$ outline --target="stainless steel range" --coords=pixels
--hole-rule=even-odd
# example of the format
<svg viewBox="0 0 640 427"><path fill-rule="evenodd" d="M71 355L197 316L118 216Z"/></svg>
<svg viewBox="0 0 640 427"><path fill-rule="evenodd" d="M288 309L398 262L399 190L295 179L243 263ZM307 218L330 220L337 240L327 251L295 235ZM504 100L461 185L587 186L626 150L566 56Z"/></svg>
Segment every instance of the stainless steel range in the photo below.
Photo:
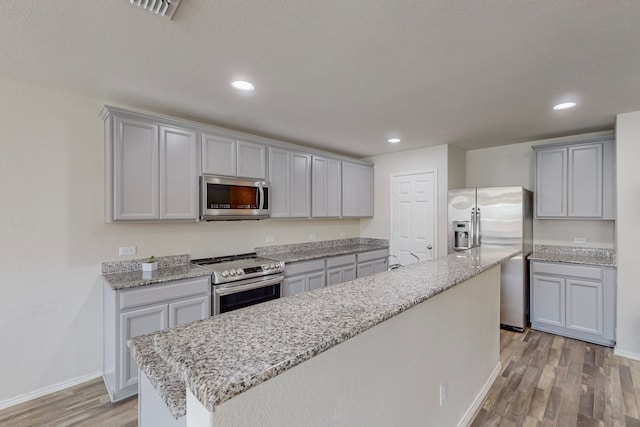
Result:
<svg viewBox="0 0 640 427"><path fill-rule="evenodd" d="M280 298L285 266L284 262L270 260L258 257L256 252L236 255L211 258L193 259L191 263L212 271L212 315L226 312L275 299Z"/></svg>

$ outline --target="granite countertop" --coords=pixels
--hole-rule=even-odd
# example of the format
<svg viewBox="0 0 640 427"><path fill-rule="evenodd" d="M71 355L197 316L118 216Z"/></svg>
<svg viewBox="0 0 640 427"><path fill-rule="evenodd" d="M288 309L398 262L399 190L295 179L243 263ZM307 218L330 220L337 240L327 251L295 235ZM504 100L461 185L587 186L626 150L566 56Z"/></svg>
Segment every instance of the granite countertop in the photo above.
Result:
<svg viewBox="0 0 640 427"><path fill-rule="evenodd" d="M564 246L536 245L533 253L529 255L528 260L551 262L578 264L606 267L611 267L616 268L616 258L613 250L609 249L574 247Z"/></svg>
<svg viewBox="0 0 640 427"><path fill-rule="evenodd" d="M165 389L159 392L174 415L184 413L176 408L182 405L182 391L177 383L167 387L166 382L182 382L206 408L213 412L214 407L255 386L402 312L520 253L520 251L480 248L472 250L331 286L226 313L187 325L132 339L127 343L139 365L159 389Z"/></svg>
<svg viewBox="0 0 640 427"><path fill-rule="evenodd" d="M300 251L296 251L280 253L275 253L263 255L266 258L276 261L281 261L288 263L310 260L342 255L353 254L383 249L388 249L388 245L354 244L350 245L327 247Z"/></svg>
<svg viewBox="0 0 640 427"><path fill-rule="evenodd" d="M114 290L131 288L154 284L164 283L183 279L210 276L211 272L200 267L188 264L181 265L162 267L152 272L144 272L140 270L130 271L118 273L104 274L102 275L106 283Z"/></svg>

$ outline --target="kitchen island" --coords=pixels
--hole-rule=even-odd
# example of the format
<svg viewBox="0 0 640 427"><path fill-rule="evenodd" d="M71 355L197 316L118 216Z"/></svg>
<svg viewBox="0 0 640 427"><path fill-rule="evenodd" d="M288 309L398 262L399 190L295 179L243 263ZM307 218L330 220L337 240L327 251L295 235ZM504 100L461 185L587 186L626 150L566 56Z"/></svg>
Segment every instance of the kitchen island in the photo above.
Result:
<svg viewBox="0 0 640 427"><path fill-rule="evenodd" d="M499 315L500 263L519 252L479 248L461 253L250 307L131 340L129 344L145 378L142 384L152 384L175 418L187 413L186 426L293 425L462 425L468 421L499 371ZM143 403L152 390L141 388L140 398ZM145 414L141 403L141 422Z"/></svg>

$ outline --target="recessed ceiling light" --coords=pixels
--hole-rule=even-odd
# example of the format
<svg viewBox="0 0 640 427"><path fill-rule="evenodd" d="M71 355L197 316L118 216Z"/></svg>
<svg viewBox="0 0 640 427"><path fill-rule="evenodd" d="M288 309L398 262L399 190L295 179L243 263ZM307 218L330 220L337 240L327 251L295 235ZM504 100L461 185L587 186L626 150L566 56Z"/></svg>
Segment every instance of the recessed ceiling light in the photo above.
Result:
<svg viewBox="0 0 640 427"><path fill-rule="evenodd" d="M566 103L561 103L554 106L553 109L556 110L562 110L572 108L576 106L577 104L574 102L564 102Z"/></svg>
<svg viewBox="0 0 640 427"><path fill-rule="evenodd" d="M388 139L388 143L392 143L393 144L401 142L402 141L398 138L390 138L392 139Z"/></svg>
<svg viewBox="0 0 640 427"><path fill-rule="evenodd" d="M247 81L237 80L231 83L232 87L233 87L239 90L246 91L253 91L256 87L251 83Z"/></svg>

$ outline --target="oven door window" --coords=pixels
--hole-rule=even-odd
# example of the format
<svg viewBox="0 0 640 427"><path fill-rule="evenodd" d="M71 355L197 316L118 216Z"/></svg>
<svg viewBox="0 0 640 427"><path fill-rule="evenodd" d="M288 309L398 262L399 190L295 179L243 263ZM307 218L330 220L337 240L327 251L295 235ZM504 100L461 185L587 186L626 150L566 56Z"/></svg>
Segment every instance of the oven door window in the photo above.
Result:
<svg viewBox="0 0 640 427"><path fill-rule="evenodd" d="M280 284L267 286L231 294L219 296L218 312L222 313L242 308L256 304L279 298L280 296Z"/></svg>

